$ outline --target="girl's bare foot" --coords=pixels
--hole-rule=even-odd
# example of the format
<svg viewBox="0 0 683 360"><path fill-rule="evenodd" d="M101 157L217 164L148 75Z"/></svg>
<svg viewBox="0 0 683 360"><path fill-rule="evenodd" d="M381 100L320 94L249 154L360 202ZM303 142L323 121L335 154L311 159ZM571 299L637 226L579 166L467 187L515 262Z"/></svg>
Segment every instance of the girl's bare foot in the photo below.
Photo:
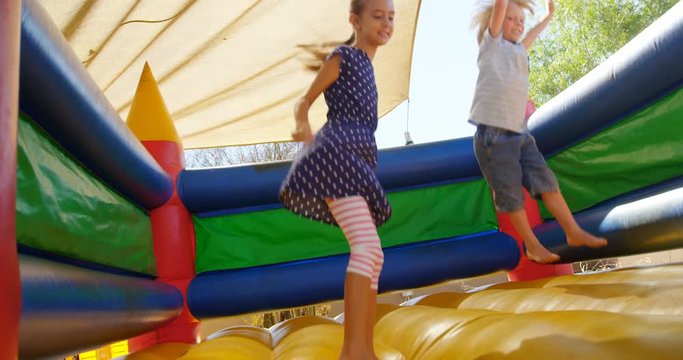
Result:
<svg viewBox="0 0 683 360"><path fill-rule="evenodd" d="M371 351L360 351L360 349L359 349L355 351L343 351L339 359L342 360L376 360L379 358Z"/></svg>
<svg viewBox="0 0 683 360"><path fill-rule="evenodd" d="M544 264L552 263L557 261L561 258L558 255L551 252L544 247L540 243L536 245L526 245L526 255L528 259L537 263Z"/></svg>
<svg viewBox="0 0 683 360"><path fill-rule="evenodd" d="M603 247L607 245L607 240L601 237L597 237L587 232L581 228L579 228L573 232L567 234L567 241L568 245L576 247L581 246L585 246L595 248Z"/></svg>

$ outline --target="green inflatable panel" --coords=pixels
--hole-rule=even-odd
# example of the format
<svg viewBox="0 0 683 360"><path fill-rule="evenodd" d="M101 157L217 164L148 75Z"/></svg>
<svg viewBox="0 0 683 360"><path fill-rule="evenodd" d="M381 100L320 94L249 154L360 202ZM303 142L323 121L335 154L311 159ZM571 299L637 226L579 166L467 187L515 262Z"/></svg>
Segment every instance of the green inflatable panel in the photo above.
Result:
<svg viewBox="0 0 683 360"><path fill-rule="evenodd" d="M315 222L296 215L284 209L270 210L208 218L194 217L197 245L197 272L242 268L347 253L348 245L340 230L336 227ZM393 210L392 219L378 230L384 247L445 238L497 229L497 221L489 189L484 179L472 181L411 190L388 194Z"/></svg>
<svg viewBox="0 0 683 360"><path fill-rule="evenodd" d="M557 176L562 191L572 212L581 211L601 202L625 193L683 175L683 127L680 123L683 119L683 88L680 88L652 105L629 116L592 137L550 158L548 163ZM542 206L542 215L546 218L551 217L550 213Z"/></svg>
<svg viewBox="0 0 683 360"><path fill-rule="evenodd" d="M22 115L19 119L17 165L16 236L19 244L35 249L67 257L151 275L156 275L156 270L152 242L151 222L147 214L111 189L68 155L28 118Z"/></svg>

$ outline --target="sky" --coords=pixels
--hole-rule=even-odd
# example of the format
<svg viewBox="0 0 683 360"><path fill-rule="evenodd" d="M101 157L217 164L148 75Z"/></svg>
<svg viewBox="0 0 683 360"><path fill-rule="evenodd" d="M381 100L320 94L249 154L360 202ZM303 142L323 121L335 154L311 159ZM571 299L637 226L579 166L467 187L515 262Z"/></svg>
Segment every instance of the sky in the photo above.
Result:
<svg viewBox="0 0 683 360"><path fill-rule="evenodd" d="M476 66L477 50L476 34L470 27L475 2L459 0L434 0L422 2L416 33L409 96L409 104L405 102L380 119L376 137L379 149L405 145L404 133L407 125L412 138L415 144L471 136L476 128L467 122L478 71Z"/></svg>

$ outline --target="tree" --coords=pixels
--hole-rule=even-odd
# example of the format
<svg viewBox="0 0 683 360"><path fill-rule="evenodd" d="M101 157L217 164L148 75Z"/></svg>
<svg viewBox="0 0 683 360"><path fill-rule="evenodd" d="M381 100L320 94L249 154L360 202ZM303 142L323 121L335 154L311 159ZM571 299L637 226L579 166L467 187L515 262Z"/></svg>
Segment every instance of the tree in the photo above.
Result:
<svg viewBox="0 0 683 360"><path fill-rule="evenodd" d="M676 4L679 0L556 0L556 13L550 25L536 42L530 51L530 97L539 106L548 101L585 75L619 49Z"/></svg>
<svg viewBox="0 0 683 360"><path fill-rule="evenodd" d="M199 168L258 163L274 161L289 160L293 159L298 151L301 147L301 143L288 142L290 143L271 143L243 146L214 148L190 150L185 151L186 167L191 168Z"/></svg>

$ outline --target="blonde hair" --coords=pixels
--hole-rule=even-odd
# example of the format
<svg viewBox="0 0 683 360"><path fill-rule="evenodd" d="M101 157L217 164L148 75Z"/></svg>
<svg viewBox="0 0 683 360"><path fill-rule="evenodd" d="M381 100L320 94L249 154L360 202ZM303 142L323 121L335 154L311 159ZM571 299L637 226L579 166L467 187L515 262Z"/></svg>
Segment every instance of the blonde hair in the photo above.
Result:
<svg viewBox="0 0 683 360"><path fill-rule="evenodd" d="M486 1L480 1L475 10L475 14L472 21L471 27L478 30L477 40L480 44L483 39L484 33L488 28L490 23L494 5L492 1L488 0ZM533 6L534 2L533 0L509 0L507 1L512 2L533 14L534 12Z"/></svg>
<svg viewBox="0 0 683 360"><path fill-rule="evenodd" d="M334 48L341 45L351 45L355 44L356 36L354 31L346 41L335 41L316 44L301 44L297 47L304 49L310 56L310 58L305 60L305 66L308 70L315 71L320 70L324 61ZM360 16L368 0L351 0L350 4L349 13Z"/></svg>

